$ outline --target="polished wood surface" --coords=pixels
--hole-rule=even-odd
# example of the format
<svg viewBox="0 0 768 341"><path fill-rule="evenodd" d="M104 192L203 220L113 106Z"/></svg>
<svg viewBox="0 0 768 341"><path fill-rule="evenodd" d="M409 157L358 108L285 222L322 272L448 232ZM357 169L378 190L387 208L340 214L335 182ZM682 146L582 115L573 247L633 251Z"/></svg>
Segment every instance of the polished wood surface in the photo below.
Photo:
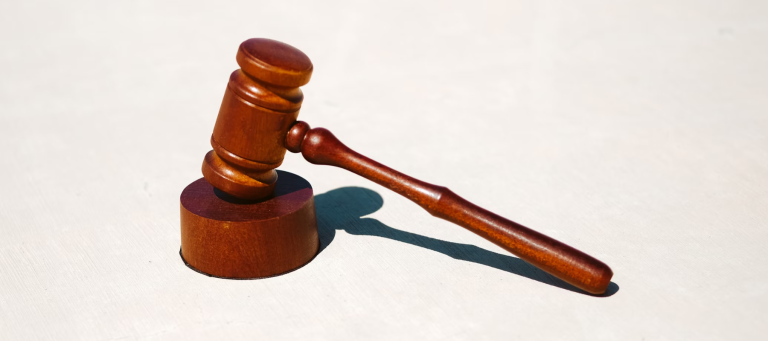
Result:
<svg viewBox="0 0 768 341"><path fill-rule="evenodd" d="M4 35L0 58L0 143L4 152L0 172L0 341L141 340L458 340L707 340L765 341L768 329L768 191L768 1L470 1L406 0L321 3L317 1L140 1L2 1L0 26ZM563 288L560 281L469 231L432 216L416 204L368 180L337 167L314 165L289 152L279 168L306 178L313 186L322 252L307 265L289 274L265 280L237 281L206 277L187 268L179 258L179 195L188 184L202 177L200 170L230 73L238 68L234 56L244 39L264 36L301 48L315 66L298 119L328 129L350 148L406 174L449 189L473 203L579 249L608 264L614 273L606 296L590 297Z"/></svg>
<svg viewBox="0 0 768 341"><path fill-rule="evenodd" d="M331 132L323 128L310 129L307 123L299 121L289 130L286 140L286 148L294 152L300 151L304 158L313 164L330 165L346 169L390 189L416 203L433 215L459 225L481 236L526 261L559 278L581 289L593 294L601 294L605 292L613 274L611 269L604 263L574 248L540 233L495 214L473 204L444 187L434 185L418 180L387 167L352 150L339 141Z"/></svg>
<svg viewBox="0 0 768 341"><path fill-rule="evenodd" d="M216 277L245 279L275 276L294 270L308 263L318 252L319 243L312 186L306 180L294 174L280 171L280 180L275 187L273 196L256 202L234 198L216 189L204 179L200 179L187 186L181 195L181 254L187 265L199 272Z"/></svg>
<svg viewBox="0 0 768 341"><path fill-rule="evenodd" d="M211 138L212 151L205 156L202 169L205 179L216 187L240 198L254 200L270 196L278 179L274 169L281 164L286 151L282 144L289 127L297 119L304 95L299 88L310 80L313 66L308 57L292 46L269 39L258 38L246 40L239 47L236 59L241 68L231 74Z"/></svg>
<svg viewBox="0 0 768 341"><path fill-rule="evenodd" d="M286 151L299 152L310 162L344 168L382 185L414 201L433 215L457 224L491 241L524 260L588 293L600 294L606 291L613 273L608 266L583 252L472 204L444 187L436 186L407 176L353 151L337 140L328 130L321 128L311 129L306 122L296 121L303 97L300 87L309 81L313 67L309 58L300 51L286 44L266 39L250 39L241 44L236 57L241 69L232 73L217 120L211 142L214 149L205 156L202 170L205 178L210 184L231 196L246 200L257 200L269 197L279 181L274 168L280 165ZM237 249L244 245L236 241L229 248Z"/></svg>

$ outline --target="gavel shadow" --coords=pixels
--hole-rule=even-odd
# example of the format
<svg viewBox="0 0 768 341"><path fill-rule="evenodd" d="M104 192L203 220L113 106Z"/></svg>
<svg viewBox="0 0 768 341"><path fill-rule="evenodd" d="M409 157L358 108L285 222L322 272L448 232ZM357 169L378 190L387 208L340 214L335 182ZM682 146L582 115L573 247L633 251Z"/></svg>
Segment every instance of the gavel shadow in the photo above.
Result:
<svg viewBox="0 0 768 341"><path fill-rule="evenodd" d="M570 291L596 297L608 297L613 295L620 289L616 283L611 282L606 292L601 295L593 295L583 291L543 271L516 257L492 252L470 244L463 244L445 241L397 229L386 225L375 219L362 217L378 210L383 206L383 198L376 192L365 188L355 187L344 187L315 196L321 252L333 241L337 228L353 235L363 235L380 237L405 243L434 251L458 260L466 261L490 267Z"/></svg>

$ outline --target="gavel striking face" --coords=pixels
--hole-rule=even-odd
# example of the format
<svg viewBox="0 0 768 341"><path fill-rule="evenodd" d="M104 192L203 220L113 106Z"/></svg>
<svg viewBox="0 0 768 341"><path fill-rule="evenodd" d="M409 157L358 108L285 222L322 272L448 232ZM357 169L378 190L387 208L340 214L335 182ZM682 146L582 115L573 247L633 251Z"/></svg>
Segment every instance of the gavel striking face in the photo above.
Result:
<svg viewBox="0 0 768 341"><path fill-rule="evenodd" d="M211 139L213 150L205 156L202 171L206 180L220 190L241 199L256 200L268 197L272 194L277 178L276 168L281 164L286 151L285 138L290 127L296 120L304 97L299 87L308 83L314 68L308 57L300 51L286 44L266 39L250 39L240 45L236 59L241 68L231 74Z"/></svg>
<svg viewBox="0 0 768 341"><path fill-rule="evenodd" d="M242 43L237 53L237 61L241 68L231 74L211 140L213 148L205 157L202 170L205 178L211 185L230 195L241 199L258 201L270 197L279 179L274 169L281 164L286 151L300 152L310 163L335 166L346 169L399 193L422 207L435 216L457 224L485 238L524 260L586 292L597 294L605 292L612 276L612 270L600 261L572 247L490 212L467 201L444 187L436 186L410 177L378 163L350 149L336 139L328 130L321 128L310 129L308 124L296 120L304 97L299 87L308 83L314 68L306 55L289 45L266 39L251 39Z"/></svg>

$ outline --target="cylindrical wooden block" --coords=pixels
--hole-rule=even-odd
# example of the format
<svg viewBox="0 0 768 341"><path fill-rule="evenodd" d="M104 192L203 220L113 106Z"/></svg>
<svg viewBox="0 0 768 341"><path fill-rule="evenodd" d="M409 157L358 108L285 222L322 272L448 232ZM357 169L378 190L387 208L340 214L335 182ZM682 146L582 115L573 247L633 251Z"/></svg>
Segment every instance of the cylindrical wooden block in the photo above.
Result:
<svg viewBox="0 0 768 341"><path fill-rule="evenodd" d="M312 187L306 180L292 173L278 171L278 179L273 196L255 203L240 200L217 190L202 178L188 185L181 194L181 254L185 263L196 271L215 277L243 279L269 277L292 271L308 263L318 253L319 243Z"/></svg>

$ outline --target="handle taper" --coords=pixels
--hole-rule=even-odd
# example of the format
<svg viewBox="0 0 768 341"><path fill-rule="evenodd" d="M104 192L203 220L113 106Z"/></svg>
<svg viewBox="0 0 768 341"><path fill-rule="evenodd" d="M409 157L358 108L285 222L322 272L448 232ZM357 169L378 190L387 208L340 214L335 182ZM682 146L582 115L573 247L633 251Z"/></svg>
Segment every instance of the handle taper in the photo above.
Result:
<svg viewBox="0 0 768 341"><path fill-rule="evenodd" d="M434 185L418 180L387 167L352 150L339 141L331 132L323 128L310 129L309 124L299 121L289 130L286 140L286 148L295 153L300 151L306 160L314 164L331 165L346 169L392 190L416 203L433 215L459 225L498 245L516 256L582 290L594 294L601 294L605 292L613 275L612 271L606 264L570 246L493 213L471 203L444 187Z"/></svg>

